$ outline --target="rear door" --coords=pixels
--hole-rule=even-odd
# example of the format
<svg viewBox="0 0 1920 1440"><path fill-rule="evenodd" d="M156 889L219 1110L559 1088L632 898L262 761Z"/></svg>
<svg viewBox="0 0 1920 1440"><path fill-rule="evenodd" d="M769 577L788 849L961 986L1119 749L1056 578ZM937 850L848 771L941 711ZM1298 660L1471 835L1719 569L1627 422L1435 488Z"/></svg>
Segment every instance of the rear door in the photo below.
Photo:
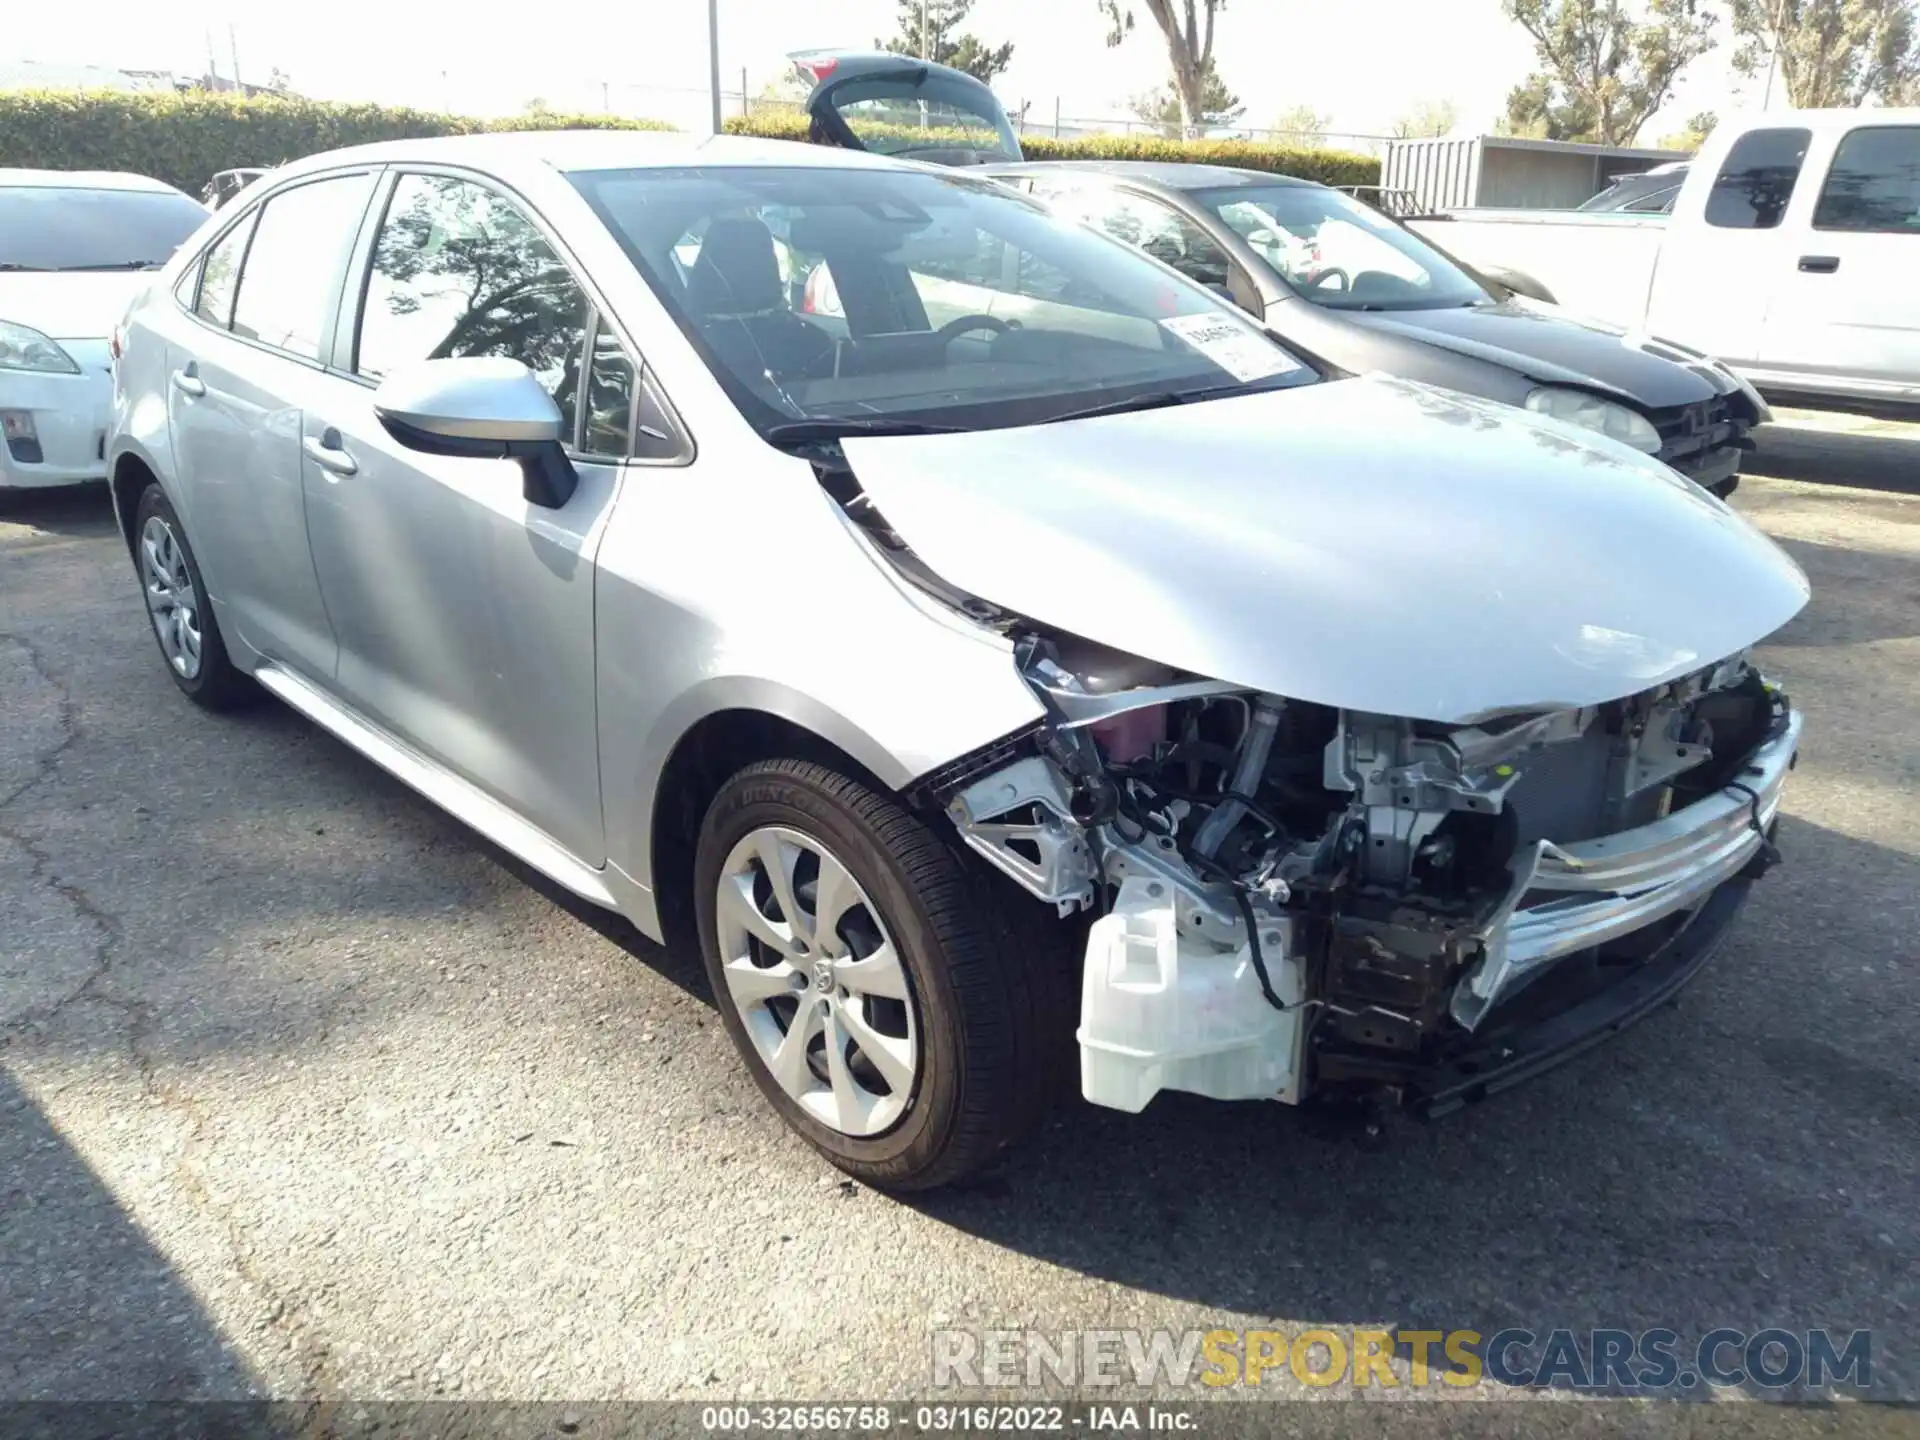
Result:
<svg viewBox="0 0 1920 1440"><path fill-rule="evenodd" d="M169 417L177 467L186 486L195 548L222 617L251 648L322 680L332 677L337 650L309 554L302 490L302 416L326 382L324 364L348 259L374 183L371 170L321 176L276 192L243 216L206 254L179 343L170 344Z"/></svg>
<svg viewBox="0 0 1920 1440"><path fill-rule="evenodd" d="M1786 124L1750 130L1736 137L1707 185L1683 189L1676 202L1670 229L1662 241L1647 316L1648 330L1730 362L1752 365L1759 356L1764 318L1795 237L1784 227L1792 200L1806 185L1802 178L1813 137L1807 128Z"/></svg>
<svg viewBox="0 0 1920 1440"><path fill-rule="evenodd" d="M1786 229L1791 239L1776 268L1756 368L1771 374L1792 375L1813 389L1837 388L1894 399L1920 399L1920 125L1861 125L1835 137L1825 137L1808 167L1809 178L1789 210Z"/></svg>

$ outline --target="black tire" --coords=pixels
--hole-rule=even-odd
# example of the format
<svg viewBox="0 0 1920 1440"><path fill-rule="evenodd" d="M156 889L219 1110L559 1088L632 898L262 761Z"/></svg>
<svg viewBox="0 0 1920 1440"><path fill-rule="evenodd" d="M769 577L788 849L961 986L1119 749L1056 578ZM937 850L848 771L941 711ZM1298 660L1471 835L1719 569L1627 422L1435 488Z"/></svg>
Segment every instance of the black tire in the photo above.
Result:
<svg viewBox="0 0 1920 1440"><path fill-rule="evenodd" d="M193 591L201 638L199 669L192 677L181 673L172 663L154 625L149 626L167 672L182 693L198 705L213 711L227 710L255 700L259 692L250 679L232 666L183 523L159 484L149 484L136 502L132 527L134 569L144 592L146 587L140 550L147 521L158 516L172 529Z"/></svg>
<svg viewBox="0 0 1920 1440"><path fill-rule="evenodd" d="M702 952L718 1009L737 1050L781 1118L838 1168L874 1187L904 1192L948 1185L985 1165L1039 1120L1058 1085L1062 1047L1072 1047L1071 1021L1061 1026L1058 977L1047 972L1054 955L1033 946L1031 922L1000 891L976 862L887 795L816 763L779 759L748 766L722 785L701 826L695 860L695 899ZM891 1129L872 1137L852 1137L818 1122L783 1091L749 1041L722 972L716 897L727 858L741 838L768 824L789 827L824 842L850 871L877 907L906 969L922 1051L919 1075L905 1113Z"/></svg>

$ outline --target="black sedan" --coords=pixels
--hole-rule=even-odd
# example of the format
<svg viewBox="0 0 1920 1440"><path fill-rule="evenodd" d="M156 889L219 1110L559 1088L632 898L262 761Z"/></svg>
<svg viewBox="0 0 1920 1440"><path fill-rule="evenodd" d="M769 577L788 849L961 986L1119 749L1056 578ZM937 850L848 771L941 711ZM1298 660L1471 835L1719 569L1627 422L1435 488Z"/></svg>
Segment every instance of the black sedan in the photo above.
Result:
<svg viewBox="0 0 1920 1440"><path fill-rule="evenodd" d="M1751 428L1771 417L1759 395L1715 360L1677 345L1631 334L1518 295L1473 272L1386 215L1335 189L1268 173L1189 164L1079 162L990 165L984 171L1152 255L1236 301L1287 343L1349 373L1383 372L1510 403L1594 429L1654 455L1718 495L1732 492Z"/></svg>

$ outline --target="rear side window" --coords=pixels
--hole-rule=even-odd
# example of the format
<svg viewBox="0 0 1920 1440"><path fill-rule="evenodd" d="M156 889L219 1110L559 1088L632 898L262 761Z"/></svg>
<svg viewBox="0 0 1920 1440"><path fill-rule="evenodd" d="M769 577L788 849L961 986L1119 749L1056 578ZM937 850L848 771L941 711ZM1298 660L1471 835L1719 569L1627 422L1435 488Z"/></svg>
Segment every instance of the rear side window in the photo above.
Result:
<svg viewBox="0 0 1920 1440"><path fill-rule="evenodd" d="M553 395L571 434L578 411L580 372L590 308L583 290L529 219L506 198L482 186L452 177L411 174L399 178L377 238L367 283L356 358L356 373L375 381L407 363L438 358L500 356L524 363ZM596 419L596 438L606 434Z"/></svg>
<svg viewBox="0 0 1920 1440"><path fill-rule="evenodd" d="M1813 223L1819 230L1896 233L1920 233L1920 126L1859 128L1846 135L1839 145L1818 202Z"/></svg>
<svg viewBox="0 0 1920 1440"><path fill-rule="evenodd" d="M265 203L245 258L231 324L232 332L306 359L319 360L326 341L327 324L374 181L369 173L318 180L275 195Z"/></svg>
<svg viewBox="0 0 1920 1440"><path fill-rule="evenodd" d="M1109 236L1153 256L1200 283L1223 293L1228 286L1232 263L1225 250L1189 218L1154 200L1118 192L1087 189L1063 194L1055 202L1057 208L1104 231Z"/></svg>
<svg viewBox="0 0 1920 1440"><path fill-rule="evenodd" d="M258 216L255 210L225 234L209 251L201 267L199 291L194 310L200 318L222 329L229 328L241 265Z"/></svg>
<svg viewBox="0 0 1920 1440"><path fill-rule="evenodd" d="M1735 141L1715 179L1706 204L1705 219L1710 226L1734 229L1769 229L1779 226L1795 186L1811 139L1809 130L1781 128L1750 131Z"/></svg>

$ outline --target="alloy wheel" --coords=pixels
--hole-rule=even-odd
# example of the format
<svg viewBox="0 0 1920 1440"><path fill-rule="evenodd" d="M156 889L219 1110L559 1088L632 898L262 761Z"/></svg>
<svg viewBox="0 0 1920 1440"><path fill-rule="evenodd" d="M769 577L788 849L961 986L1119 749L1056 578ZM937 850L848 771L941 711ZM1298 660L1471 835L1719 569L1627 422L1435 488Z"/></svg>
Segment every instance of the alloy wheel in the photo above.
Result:
<svg viewBox="0 0 1920 1440"><path fill-rule="evenodd" d="M918 1023L908 975L876 906L845 865L819 841L787 826L765 826L751 831L733 847L721 872L715 903L721 966L729 994L721 999L735 1006L753 1050L785 1093L818 1122L848 1136L871 1137L899 1122L913 1095L921 1058Z"/></svg>
<svg viewBox="0 0 1920 1440"><path fill-rule="evenodd" d="M171 524L161 515L151 515L144 525L140 539L141 571L146 602L157 637L167 661L181 677L190 681L198 676L202 661L202 634L194 580L186 552Z"/></svg>

